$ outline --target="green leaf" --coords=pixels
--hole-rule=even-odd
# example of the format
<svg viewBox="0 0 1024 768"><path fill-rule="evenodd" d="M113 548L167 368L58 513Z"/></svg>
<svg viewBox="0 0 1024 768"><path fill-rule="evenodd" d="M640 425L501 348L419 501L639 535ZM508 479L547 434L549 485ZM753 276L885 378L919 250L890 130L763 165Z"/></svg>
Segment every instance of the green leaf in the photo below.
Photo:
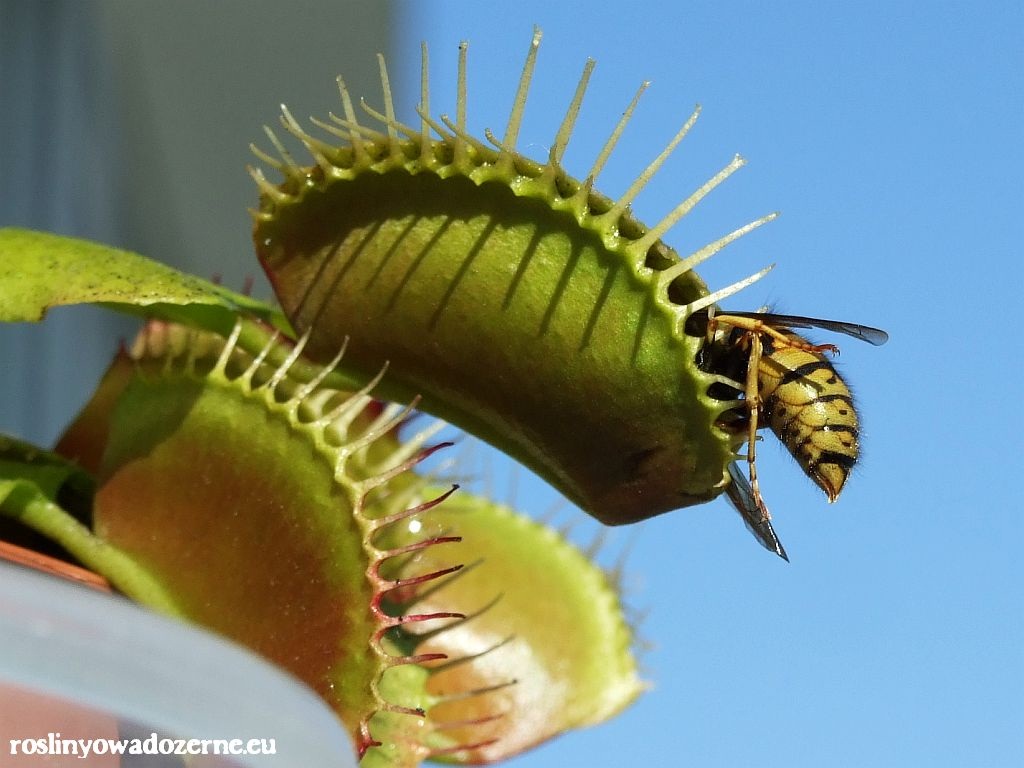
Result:
<svg viewBox="0 0 1024 768"><path fill-rule="evenodd" d="M170 615L180 615L180 611L168 594L131 558L117 548L95 537L89 529L66 510L63 504L77 505L90 500L94 487L92 477L74 464L61 457L14 438L0 435L0 515L14 520L59 544L88 568L101 574L119 586L124 593Z"/></svg>
<svg viewBox="0 0 1024 768"><path fill-rule="evenodd" d="M289 333L290 327L279 311L267 304L182 272L138 254L89 241L22 229L0 228L0 322L39 322L52 307L86 303L97 303L122 312L180 322L225 334L229 332L237 315L242 311L256 316Z"/></svg>
<svg viewBox="0 0 1024 768"><path fill-rule="evenodd" d="M54 502L62 492L71 492L76 499L90 499L94 489L93 479L78 466L62 457L10 436L0 435L0 506L4 505L12 494L20 487L31 489L32 493Z"/></svg>

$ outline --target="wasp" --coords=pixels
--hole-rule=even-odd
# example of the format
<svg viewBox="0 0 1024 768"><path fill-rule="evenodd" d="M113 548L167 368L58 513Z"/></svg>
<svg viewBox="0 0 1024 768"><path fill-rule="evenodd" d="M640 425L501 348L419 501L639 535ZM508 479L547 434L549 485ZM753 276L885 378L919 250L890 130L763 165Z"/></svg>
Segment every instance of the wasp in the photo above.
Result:
<svg viewBox="0 0 1024 768"><path fill-rule="evenodd" d="M878 346L885 343L889 336L880 329L844 322L762 312L720 312L706 311L706 341L697 362L706 371L718 373L742 384L742 408L727 411L720 425L746 437L748 473L746 478L735 461L729 466L730 484L725 493L753 534L766 548L789 560L771 524L771 518L760 491L756 465L757 431L768 425L805 472L825 493L831 503L837 499L859 456L859 420L851 392L827 355L837 355L840 349L832 344L814 344L795 332L793 328L819 328L847 335ZM741 392L730 387L716 395L736 398Z"/></svg>

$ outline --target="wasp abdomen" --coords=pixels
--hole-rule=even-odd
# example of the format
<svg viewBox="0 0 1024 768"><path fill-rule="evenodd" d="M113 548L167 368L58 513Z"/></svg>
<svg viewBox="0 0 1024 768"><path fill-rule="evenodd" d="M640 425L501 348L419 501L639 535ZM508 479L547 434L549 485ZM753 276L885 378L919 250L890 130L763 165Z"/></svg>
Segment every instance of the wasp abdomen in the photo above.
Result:
<svg viewBox="0 0 1024 768"><path fill-rule="evenodd" d="M838 497L858 457L858 419L849 388L824 354L793 347L784 347L773 350L762 358L758 373L759 389L771 428L804 470L826 494L831 502ZM802 341L796 334L786 334Z"/></svg>

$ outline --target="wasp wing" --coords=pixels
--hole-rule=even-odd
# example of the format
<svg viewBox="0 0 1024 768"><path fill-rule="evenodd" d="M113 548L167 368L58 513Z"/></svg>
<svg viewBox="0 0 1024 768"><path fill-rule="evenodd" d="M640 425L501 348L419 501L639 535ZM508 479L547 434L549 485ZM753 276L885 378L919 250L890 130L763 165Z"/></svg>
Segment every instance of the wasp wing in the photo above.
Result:
<svg viewBox="0 0 1024 768"><path fill-rule="evenodd" d="M737 462L733 462L727 467L732 481L726 489L726 496L732 505L740 515L746 527L766 549L776 554L788 562L789 559L771 524L765 510L759 508L748 480Z"/></svg>
<svg viewBox="0 0 1024 768"><path fill-rule="evenodd" d="M881 329L848 322L820 319L801 316L754 312L738 312L725 311L721 313L760 320L774 327L779 326L793 328L818 328L847 335L877 346L885 344L888 340L888 334Z"/></svg>

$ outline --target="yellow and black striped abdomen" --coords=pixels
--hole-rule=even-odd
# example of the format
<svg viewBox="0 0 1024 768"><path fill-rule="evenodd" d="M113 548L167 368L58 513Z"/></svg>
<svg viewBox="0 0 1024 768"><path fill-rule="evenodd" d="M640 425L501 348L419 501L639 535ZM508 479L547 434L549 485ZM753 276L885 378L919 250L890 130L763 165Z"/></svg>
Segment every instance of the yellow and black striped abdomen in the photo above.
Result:
<svg viewBox="0 0 1024 768"><path fill-rule="evenodd" d="M838 497L858 457L858 419L849 388L824 354L791 347L770 350L762 357L758 372L759 391L770 427L808 475L823 489L831 502ZM801 337L788 333L792 336L803 341Z"/></svg>

